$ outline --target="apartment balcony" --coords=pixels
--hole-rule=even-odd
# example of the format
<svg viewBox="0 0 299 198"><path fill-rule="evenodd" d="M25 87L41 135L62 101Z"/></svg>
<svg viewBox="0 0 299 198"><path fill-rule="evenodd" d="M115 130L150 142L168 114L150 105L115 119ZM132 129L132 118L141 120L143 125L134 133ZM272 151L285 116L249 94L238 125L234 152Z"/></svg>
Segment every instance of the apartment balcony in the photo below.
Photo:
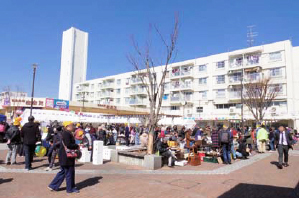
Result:
<svg viewBox="0 0 299 198"><path fill-rule="evenodd" d="M136 88L131 89L130 95L148 95L147 90L146 92L146 88L138 87Z"/></svg>
<svg viewBox="0 0 299 198"><path fill-rule="evenodd" d="M193 83L182 83L180 87L181 90L193 90Z"/></svg>
<svg viewBox="0 0 299 198"><path fill-rule="evenodd" d="M142 78L131 78L131 85L143 84L142 80L140 79Z"/></svg>
<svg viewBox="0 0 299 198"><path fill-rule="evenodd" d="M147 106L148 104L148 99L146 98L132 98L129 103L130 105L135 106Z"/></svg>
<svg viewBox="0 0 299 198"><path fill-rule="evenodd" d="M262 79L262 77L261 73L249 73L251 74L247 74L244 76L244 80L245 84L247 82L256 82Z"/></svg>
<svg viewBox="0 0 299 198"><path fill-rule="evenodd" d="M181 104L185 102L190 103L194 102L193 101L193 99L192 95L174 95L176 96L171 96L170 99L170 103L175 104Z"/></svg>
<svg viewBox="0 0 299 198"><path fill-rule="evenodd" d="M233 85L232 84L234 85L239 84L241 83L241 79L242 79L241 75L239 76L230 76L229 79L229 84Z"/></svg>
<svg viewBox="0 0 299 198"><path fill-rule="evenodd" d="M100 98L113 98L114 97L114 93L112 92L105 92L107 93L102 93L100 96Z"/></svg>
<svg viewBox="0 0 299 198"><path fill-rule="evenodd" d="M183 67L181 68L175 68L171 71L170 72L170 77L171 79L186 78L193 78L193 69L191 68L186 69Z"/></svg>
<svg viewBox="0 0 299 198"><path fill-rule="evenodd" d="M241 90L237 91L230 91L229 94L229 99L232 100L236 100L241 98Z"/></svg>
<svg viewBox="0 0 299 198"><path fill-rule="evenodd" d="M102 83L102 88L100 89L113 89L115 87L115 83L104 83L103 85Z"/></svg>
<svg viewBox="0 0 299 198"><path fill-rule="evenodd" d="M170 89L170 91L174 91L185 90L193 90L193 83L189 83L179 82L180 83L175 83L171 84Z"/></svg>
<svg viewBox="0 0 299 198"><path fill-rule="evenodd" d="M229 63L229 68L232 69L238 69L242 68L243 64L243 60L237 59L232 59L234 60L230 60Z"/></svg>

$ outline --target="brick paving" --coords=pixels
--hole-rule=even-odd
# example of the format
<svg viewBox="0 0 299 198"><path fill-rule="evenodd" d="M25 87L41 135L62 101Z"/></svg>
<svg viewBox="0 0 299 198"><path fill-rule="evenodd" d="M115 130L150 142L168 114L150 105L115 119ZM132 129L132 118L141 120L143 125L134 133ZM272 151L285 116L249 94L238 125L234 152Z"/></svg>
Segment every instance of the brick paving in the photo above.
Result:
<svg viewBox="0 0 299 198"><path fill-rule="evenodd" d="M217 197L224 198L228 197L232 198L237 197L269 198L278 197L282 198L293 197L299 197L298 188L294 189L298 184L299 173L296 166L299 162L299 151L290 151L290 167L278 170L274 163L277 161L277 152L257 155L248 160L235 162L233 165L229 166L205 163L198 167L192 167L188 166L171 169L167 168L157 171L147 171L142 168L133 166L128 166L109 162L101 166L94 166L90 164L79 165L76 169L76 183L81 192L75 195L68 195L74 197L86 198L95 197L112 198L116 197L123 198L157 198L161 197L170 198L182 197L199 198L210 198ZM43 165L47 162L45 158L41 159L34 163L34 167L39 167L32 172L24 173L23 169L22 158L18 159L21 164L8 167L13 172L8 172L7 167L2 164L0 167L0 197L10 198L37 198L41 197L46 198L67 197L65 190L65 183L61 186L62 190L58 192L50 192L46 187L54 177L55 173L49 173L45 174ZM3 159L5 152L0 150L0 159ZM199 172L206 172L206 174L195 174Z"/></svg>

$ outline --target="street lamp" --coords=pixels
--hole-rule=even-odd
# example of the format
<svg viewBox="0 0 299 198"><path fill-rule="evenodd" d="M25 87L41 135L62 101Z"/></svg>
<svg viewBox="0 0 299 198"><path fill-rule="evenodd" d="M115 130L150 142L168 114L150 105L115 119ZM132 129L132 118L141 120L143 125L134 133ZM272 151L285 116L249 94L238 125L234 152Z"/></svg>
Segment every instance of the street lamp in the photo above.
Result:
<svg viewBox="0 0 299 198"><path fill-rule="evenodd" d="M31 102L30 112L30 116L32 116L33 103L34 93L35 78L36 70L38 65L35 63L32 65L33 69L33 76L32 87Z"/></svg>

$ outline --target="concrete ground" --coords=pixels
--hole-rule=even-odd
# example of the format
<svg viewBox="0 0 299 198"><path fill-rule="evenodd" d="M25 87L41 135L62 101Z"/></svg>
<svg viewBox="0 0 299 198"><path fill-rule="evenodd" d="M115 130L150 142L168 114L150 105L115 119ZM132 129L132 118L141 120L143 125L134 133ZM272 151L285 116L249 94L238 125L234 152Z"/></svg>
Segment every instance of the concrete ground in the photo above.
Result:
<svg viewBox="0 0 299 198"><path fill-rule="evenodd" d="M187 198L200 198L202 197L211 198L215 197L226 198L276 198L299 197L299 186L298 182L299 174L297 167L299 163L299 151L290 151L290 166L282 170L278 170L276 165L278 156L276 152L256 155L247 160L236 161L231 165L224 165L204 163L200 166L194 167L190 166L170 168L166 167L156 171L149 171L137 166L131 166L109 162L99 166L95 166L91 164L82 164L78 163L76 169L76 185L80 190L80 194L73 194L68 196L84 198L97 197L110 198L114 197L125 198L157 198L161 197L170 198L182 197ZM18 156L18 164L13 166L7 166L2 163L6 153L6 150L0 150L0 198L40 198L38 197L48 198L63 197L67 195L65 191L65 183L63 183L59 192L52 192L47 189L47 186L54 177L57 170L50 172L42 171L47 165L47 158L36 158L33 166L34 170L29 172L24 171L24 158Z"/></svg>

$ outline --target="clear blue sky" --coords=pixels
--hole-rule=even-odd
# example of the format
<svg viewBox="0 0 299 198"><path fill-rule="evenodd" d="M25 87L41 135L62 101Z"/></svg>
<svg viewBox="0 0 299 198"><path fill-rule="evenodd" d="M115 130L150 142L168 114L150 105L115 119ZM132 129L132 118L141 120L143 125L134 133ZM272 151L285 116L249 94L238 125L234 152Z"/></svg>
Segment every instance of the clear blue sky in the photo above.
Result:
<svg viewBox="0 0 299 198"><path fill-rule="evenodd" d="M13 88L17 85L21 86L25 92L31 93L32 72L31 64L35 62L39 63L36 82L36 96L43 97L57 97L58 93L62 32L72 26L76 27L89 33L88 71L87 79L91 79L124 72L132 70L132 66L128 62L126 56L132 50L130 35L134 34L139 42L143 42L147 34L149 23L156 23L163 32L169 32L176 11L180 12L180 33L178 43L178 52L177 61L189 59L246 47L246 26L255 24L258 35L255 45L289 39L291 38L294 46L299 45L299 0L253 0L247 1L227 0L223 1L209 0L162 0L108 0L104 1L96 0L83 1L79 0L53 0L49 1L33 0L28 1L20 0L1 0L0 5L0 66L1 70L0 89L9 84Z"/></svg>

